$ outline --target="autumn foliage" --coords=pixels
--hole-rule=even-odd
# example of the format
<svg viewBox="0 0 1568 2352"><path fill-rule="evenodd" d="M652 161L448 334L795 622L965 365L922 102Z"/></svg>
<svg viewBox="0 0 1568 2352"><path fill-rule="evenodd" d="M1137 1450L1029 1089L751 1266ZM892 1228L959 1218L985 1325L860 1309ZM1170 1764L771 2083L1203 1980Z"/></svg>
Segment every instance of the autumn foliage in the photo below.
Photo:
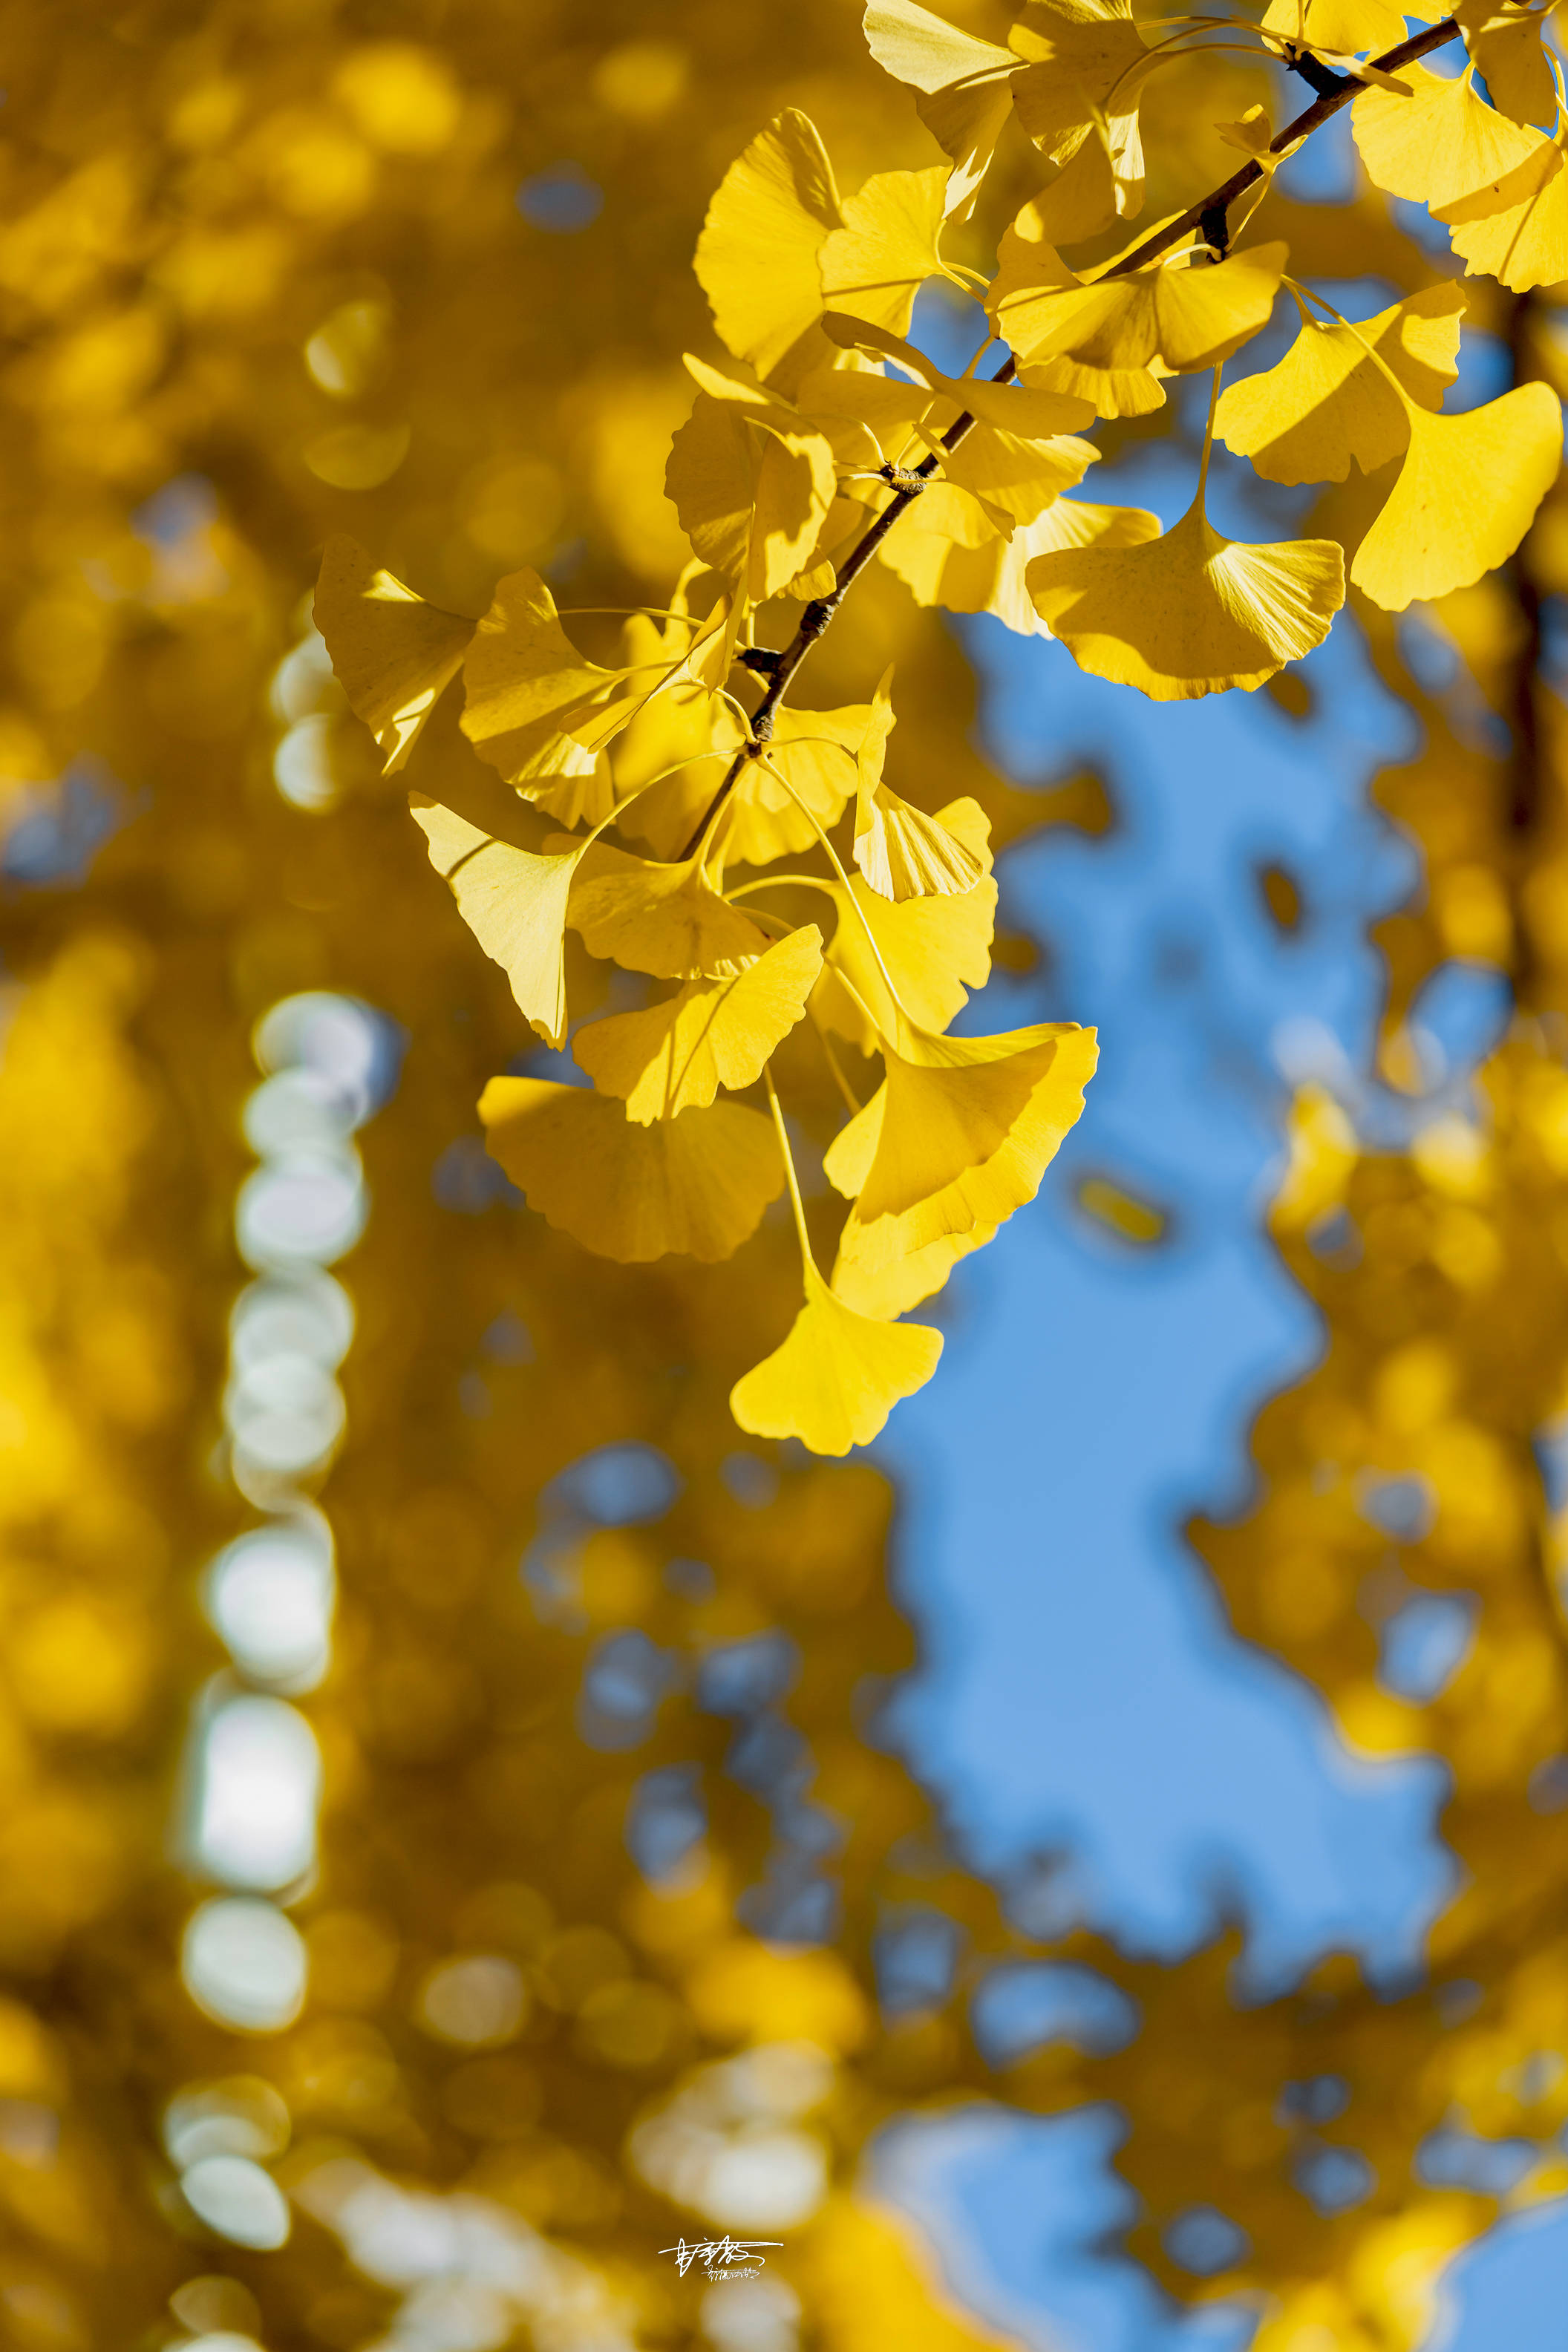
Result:
<svg viewBox="0 0 1568 2352"><path fill-rule="evenodd" d="M742 1429L837 1455L868 1441L937 1366L940 1332L894 1324L1035 1195L1094 1069L1094 1035L1058 1024L987 1037L946 1034L986 966L994 892L985 815L972 801L923 811L888 782L893 672L868 702L815 712L783 696L873 552L899 570L918 598L1057 637L1086 670L1163 701L1258 688L1321 644L1345 598L1345 554L1336 539L1237 543L1208 521L1205 488L1215 436L1276 483L1336 480L1402 462L1350 565L1350 580L1387 612L1470 586L1513 553L1560 466L1562 406L1546 383L1523 384L1458 417L1439 413L1457 372L1464 296L1448 284L1355 325L1288 272L1284 241L1232 244L1326 104L1274 134L1260 105L1219 132L1250 164L1185 215L1078 267L1063 257L1142 213L1146 187L1139 108L1152 75L1192 51L1121 8L1040 5L999 47L905 0L873 0L865 27L877 63L911 88L949 164L873 173L846 198L816 126L796 109L780 114L729 169L710 206L695 264L730 364L687 355L696 399L672 443L664 484L692 551L664 610L628 613L613 667L581 652L536 572L508 574L477 624L429 604L346 539L327 548L314 613L339 677L395 772L403 770L440 695L461 673L463 734L519 800L500 816L412 799L434 863L539 1037L559 1049L569 1034L564 940L673 990L575 1032L573 1053L594 1092L529 1075L492 1080L480 1105L495 1156L531 1204L585 1246L617 1260L731 1256L787 1181L801 1251L805 1301L783 1344L736 1384L731 1405ZM1323 97L1352 103L1357 145L1376 184L1462 220L1501 223L1517 191L1560 177L1539 24L1520 19L1498 103L1417 61L1459 30L1450 20L1357 73L1329 68ZM1163 408L1168 381L1211 368L1214 386L1192 504L1177 525L1073 494L1099 454L1087 429ZM826 1278L815 1263L771 1056L808 1021L851 1115L824 1165L850 1205ZM943 251L976 209L997 142L1014 119L1054 171L1002 236L990 279ZM907 342L917 297L932 282L982 304L1005 359L953 380ZM1310 0L1299 25L1265 20L1259 47L1314 65L1375 47L1396 19L1352 11L1320 41ZM1269 323L1283 286L1300 320L1286 356L1220 394L1221 368ZM763 1085L771 1116L714 1097ZM1548 250L1510 284L1554 276Z"/></svg>
<svg viewBox="0 0 1568 2352"><path fill-rule="evenodd" d="M1539 1457L1567 1399L1568 855L1550 603L1568 590L1558 321L1568 258L1561 69L1550 13L1484 1L1415 34L1384 0L1282 0L1221 24L1049 0L934 14L904 1L669 10L164 0L126 9L10 7L0 293L8 352L0 834L6 857L0 1248L0 2329L26 2352L136 2345L647 2347L722 2342L721 2315L658 2252L706 2228L786 2239L752 2322L772 2347L986 2352L1004 2334L961 2303L868 2162L883 2127L983 2098L1031 2116L1120 2103L1135 2252L1175 2294L1251 2296L1261 2352L1414 2352L1448 2261L1501 2212L1563 2195L1568 2021L1559 1826L1568 1710L1559 1523ZM1374 792L1423 855L1424 885L1377 927L1389 992L1376 1081L1297 1088L1271 1234L1328 1332L1321 1364L1258 1419L1255 1502L1191 1532L1238 1631L1311 1678L1358 1753L1442 1757L1459 1884L1415 1983L1371 1988L1344 1958L1237 2008L1234 1933L1168 1966L1032 1915L985 1879L865 1708L914 1658L884 1574L890 1495L851 1450L936 1366L921 1304L1035 1195L1093 1069L1088 1027L981 1028L992 961L1026 971L1033 943L997 921L996 861L1030 827L1107 824L1094 779L1016 790L975 750L973 686L949 616L984 614L1160 702L1256 688L1300 714L1330 624L1353 630L1421 730ZM1462 958L1507 972L1517 1014L1467 1106L1431 1108L1409 1012L1432 970ZM1066 1960L1116 1985L1142 2019L1125 2048L988 2041L981 1995L1011 1971ZM215 1747L259 1725L305 1759L303 1845L240 1864L210 1805ZM1377 1677L1389 1590L1474 1598L1468 1660L1429 1703L1394 1697ZM1092 470L1165 436L1191 489L1180 521L1094 499ZM944 1990L883 2000L889 1935L937 1919L957 1955ZM1254 545L1209 520L1217 449L1249 462L1282 521ZM1344 204L1306 203L1280 166L1348 115L1358 181ZM267 1204L306 1176L343 1207L312 1257L268 1242ZM1196 2202L1236 2222L1234 2257L1200 2277L1170 2232ZM1455 408L1462 326L1509 368L1508 389ZM1300 2186L1326 2149L1365 2164L1365 2196L1334 2209ZM243 1603L270 1558L310 1638ZM1368 1509L1389 1480L1427 1498L1396 1540ZM1509 2172L1434 2165L1436 2143L1513 2155ZM1103 1185L1082 1205L1133 1235L1140 1209Z"/></svg>

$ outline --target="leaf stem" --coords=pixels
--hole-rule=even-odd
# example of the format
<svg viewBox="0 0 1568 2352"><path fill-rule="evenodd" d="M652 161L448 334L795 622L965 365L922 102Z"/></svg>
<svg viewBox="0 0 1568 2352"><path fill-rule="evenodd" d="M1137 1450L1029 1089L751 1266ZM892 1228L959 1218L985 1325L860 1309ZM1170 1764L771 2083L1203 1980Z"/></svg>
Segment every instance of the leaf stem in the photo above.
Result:
<svg viewBox="0 0 1568 2352"><path fill-rule="evenodd" d="M697 825L682 858L694 855L710 819L735 787L750 761L760 756L773 731L774 715L797 669L831 624L846 593L918 494L900 489L873 521L839 568L833 593L809 602L751 721L752 739L735 756L710 807ZM1266 175L1262 165L1251 158L1224 183L1121 259L1106 277L1126 276L1159 257L1188 234L1203 227L1205 215L1226 209ZM1282 154L1310 135L1370 83L1347 74L1273 138L1269 152ZM1428 55L1458 36L1458 22L1450 16L1414 35L1372 61L1380 70L1388 71ZM968 436L977 420L966 410L942 437L942 450L951 452ZM1018 373L1016 361L1010 356L989 380L999 384L1013 381ZM912 472L927 479L938 470L939 458L931 453Z"/></svg>
<svg viewBox="0 0 1568 2352"><path fill-rule="evenodd" d="M782 1111L769 1064L764 1066L763 1076L784 1167L797 1235L804 1261L816 1271L815 1260L808 1237L802 1198Z"/></svg>

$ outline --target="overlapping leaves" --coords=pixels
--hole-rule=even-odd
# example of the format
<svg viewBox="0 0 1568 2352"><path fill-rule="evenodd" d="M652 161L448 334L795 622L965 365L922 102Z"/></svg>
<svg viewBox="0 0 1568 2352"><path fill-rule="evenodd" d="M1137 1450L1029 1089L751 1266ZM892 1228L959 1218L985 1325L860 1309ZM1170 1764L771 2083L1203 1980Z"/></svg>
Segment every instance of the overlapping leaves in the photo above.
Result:
<svg viewBox="0 0 1568 2352"><path fill-rule="evenodd" d="M1399 467L1349 566L1350 580L1390 610L1473 583L1515 548L1558 466L1562 420L1554 394L1528 382L1463 415L1441 413L1456 373L1463 297L1441 283L1357 322L1289 278L1282 241L1232 242L1236 223L1200 207L1105 259L1071 252L1143 204L1142 98L1168 52L1212 20L1143 26L1125 0L1041 0L994 39L907 0L872 0L865 23L873 57L909 86L945 162L872 173L848 194L809 119L784 111L725 173L699 240L696 266L728 359L688 358L695 399L672 444L665 486L693 553L665 612L626 614L617 645L578 634L537 573L510 573L475 621L426 604L347 541L328 547L317 612L344 688L396 770L410 761L440 694L461 678L461 730L516 809L416 791L413 812L459 909L540 1040L571 1049L584 1085L520 1070L490 1084L480 1109L494 1154L530 1202L583 1245L616 1259L730 1256L786 1188L799 1239L804 1298L795 1321L732 1395L742 1426L835 1454L866 1442L936 1364L940 1336L898 1321L1034 1195L1083 1103L1094 1035L1065 1023L955 1040L949 1024L986 974L996 897L984 816L969 800L929 809L899 787L890 673L865 702L815 711L783 689L873 545L916 597L1057 639L1085 670L1162 701L1258 687L1320 646L1345 594L1346 554L1337 538L1233 539L1209 520L1206 484L1215 439L1273 483L1336 482ZM1462 18L1471 64L1456 79L1362 61L1402 37L1383 0L1274 0L1258 38L1358 73L1357 144L1380 185L1432 205L1468 261L1517 286L1568 277L1568 220L1554 83L1535 25L1479 5ZM1074 496L1099 452L1085 428L1165 408L1176 379L1214 372L1195 494L1179 520ZM823 1208L805 1209L780 1090L797 1055L825 1056L850 1113L825 1163L847 1210L828 1265ZM948 373L910 339L920 295L934 283L979 304L1011 356L996 376ZM1006 227L988 281L969 224L994 150L1012 121L1043 158L1044 184ZM1270 324L1286 288L1299 320L1284 356L1219 390L1221 367ZM1289 146L1258 109L1217 131L1256 163L1249 211ZM622 978L608 1011L574 1004L574 941ZM881 1069L863 1099L839 1061Z"/></svg>

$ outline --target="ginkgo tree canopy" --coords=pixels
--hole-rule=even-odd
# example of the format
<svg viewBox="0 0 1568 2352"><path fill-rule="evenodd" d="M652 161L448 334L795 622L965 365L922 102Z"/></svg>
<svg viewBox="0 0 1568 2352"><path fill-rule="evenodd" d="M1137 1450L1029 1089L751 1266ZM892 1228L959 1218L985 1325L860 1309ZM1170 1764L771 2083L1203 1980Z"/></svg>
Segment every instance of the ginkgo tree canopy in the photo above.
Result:
<svg viewBox="0 0 1568 2352"><path fill-rule="evenodd" d="M888 1410L935 1369L937 1342L896 1320L1036 1195L1094 1070L1094 1033L1060 1021L991 1038L949 1029L987 972L996 897L984 817L966 800L931 807L902 788L894 672L831 710L803 701L796 676L873 556L917 597L1054 643L1092 677L1163 702L1260 688L1317 651L1352 593L1389 613L1471 586L1510 558L1557 472L1563 433L1556 392L1534 380L1455 410L1466 294L1447 277L1358 317L1336 310L1268 227L1276 164L1344 105L1364 169L1393 195L1423 202L1514 286L1550 268L1562 172L1555 89L1534 19L1471 11L1456 76L1421 62L1462 29L1450 22L1408 37L1383 0L1277 0L1259 26L1139 18L1127 0L1040 0L981 29L908 0L871 0L864 24L872 58L910 89L941 160L850 172L799 109L782 110L727 169L695 255L721 353L689 352L690 412L672 435L663 486L691 556L657 611L575 616L536 572L510 572L474 621L447 613L344 539L327 550L316 611L345 692L398 768L450 689L463 734L529 817L523 827L416 792L412 809L466 924L507 974L521 1014L584 1083L515 1068L484 1096L491 1150L527 1200L586 1247L621 1260L737 1252L784 1182L795 1207L805 1294L796 1321L733 1393L742 1426L837 1454L874 1435ZM1311 67L1318 103L1276 134L1261 105L1213 127L1216 152L1244 157L1214 191L1136 230L1149 175L1142 113L1167 65L1213 38ZM1081 495L1103 419L1195 420L1208 415L1175 518ZM1211 518L1215 446L1282 487L1369 479L1371 508L1325 506L1315 528L1222 530ZM831 1274L799 1186L786 1103L800 1055L829 1070L847 1113L825 1164L844 1214ZM968 314L976 360L955 376L919 347L919 302L932 289ZM1035 156L1036 185L988 249L979 226L998 153ZM611 1003L589 1019L574 976L578 950L617 974ZM1258 365L1251 348L1280 319L1290 335Z"/></svg>

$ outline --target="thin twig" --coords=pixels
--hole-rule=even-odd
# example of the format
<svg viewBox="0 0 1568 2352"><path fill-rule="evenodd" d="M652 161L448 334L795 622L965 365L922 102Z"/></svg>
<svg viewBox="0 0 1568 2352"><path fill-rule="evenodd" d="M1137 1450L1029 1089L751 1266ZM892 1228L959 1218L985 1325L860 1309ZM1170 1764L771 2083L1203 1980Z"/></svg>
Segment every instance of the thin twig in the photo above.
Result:
<svg viewBox="0 0 1568 2352"><path fill-rule="evenodd" d="M900 488L837 569L835 592L807 604L793 640L778 655L763 698L751 719L752 737L738 752L680 856L691 857L711 821L752 761L759 757L773 736L775 712L796 670L832 622L841 600L898 520L917 499L918 489ZM1118 261L1107 278L1126 276L1162 256L1191 231L1202 229L1212 244L1220 242L1213 234L1237 199L1265 176L1262 164L1250 159L1223 184ZM1345 75L1276 135L1269 151L1279 155L1319 129L1370 83L1357 76ZM1379 71L1392 71L1447 44L1459 33L1457 20L1450 16L1393 47L1372 62ZM966 410L941 438L942 452L951 452L966 437L977 420ZM910 471L923 485L936 471L941 459L934 452ZM1004 384L1017 375L1016 361L1010 356L989 381Z"/></svg>

